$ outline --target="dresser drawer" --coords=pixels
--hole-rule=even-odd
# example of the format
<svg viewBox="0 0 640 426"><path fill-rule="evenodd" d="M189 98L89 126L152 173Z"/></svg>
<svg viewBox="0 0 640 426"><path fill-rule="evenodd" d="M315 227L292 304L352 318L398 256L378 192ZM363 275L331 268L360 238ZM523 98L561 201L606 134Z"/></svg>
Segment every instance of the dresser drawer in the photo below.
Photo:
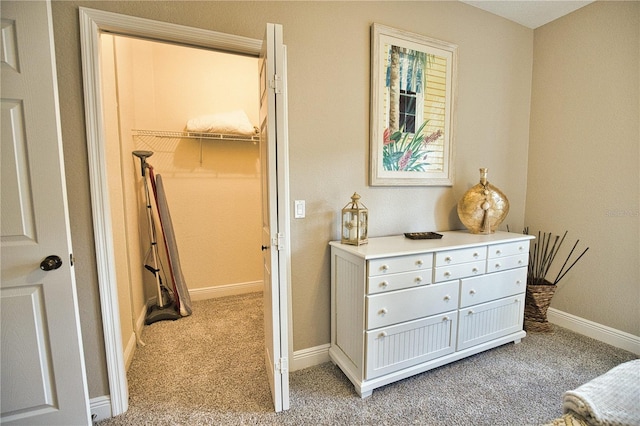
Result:
<svg viewBox="0 0 640 426"><path fill-rule="evenodd" d="M476 247L461 249L443 251L435 253L435 266L440 266L451 265L482 260L486 259L487 255L487 249L485 245L480 247Z"/></svg>
<svg viewBox="0 0 640 426"><path fill-rule="evenodd" d="M488 248L488 259L499 258L509 256L524 254L528 255L529 249L529 240L507 243L491 245Z"/></svg>
<svg viewBox="0 0 640 426"><path fill-rule="evenodd" d="M502 298L513 295L524 293L526 288L527 268L520 268L506 271L489 274L477 277L467 278L461 280L460 300L460 307L462 308Z"/></svg>
<svg viewBox="0 0 640 426"><path fill-rule="evenodd" d="M425 318L366 332L366 352L365 379L370 379L443 356L454 352L456 344L457 321L458 315L457 311L451 311Z"/></svg>
<svg viewBox="0 0 640 426"><path fill-rule="evenodd" d="M524 267L528 265L528 253L520 254L520 255L489 259L487 261L487 273L496 272L515 268Z"/></svg>
<svg viewBox="0 0 640 426"><path fill-rule="evenodd" d="M441 282L466 277L480 275L484 274L486 265L485 261L479 261L475 262L471 262L447 266L436 267L434 270L434 282Z"/></svg>
<svg viewBox="0 0 640 426"><path fill-rule="evenodd" d="M367 296L366 297L366 329L373 329L433 315L455 309L458 305L458 299L459 285L457 281L453 281L434 285L424 286Z"/></svg>
<svg viewBox="0 0 640 426"><path fill-rule="evenodd" d="M524 318L524 303L525 295L516 295L459 310L459 323L457 349L458 351L508 335L522 330Z"/></svg>
<svg viewBox="0 0 640 426"><path fill-rule="evenodd" d="M433 264L433 253L424 253L424 254L401 256L379 259L375 259L368 261L368 276L372 277L372 276L392 274L427 269L431 268Z"/></svg>
<svg viewBox="0 0 640 426"><path fill-rule="evenodd" d="M417 271L386 275L381 275L367 278L367 294L372 294L396 290L424 285L431 284L432 280L432 269L423 269Z"/></svg>

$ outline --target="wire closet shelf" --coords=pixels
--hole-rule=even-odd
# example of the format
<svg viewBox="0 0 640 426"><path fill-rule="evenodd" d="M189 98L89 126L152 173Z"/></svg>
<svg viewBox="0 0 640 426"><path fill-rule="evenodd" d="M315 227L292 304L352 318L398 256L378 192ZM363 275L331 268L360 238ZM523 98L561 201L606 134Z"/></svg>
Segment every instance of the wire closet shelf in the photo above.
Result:
<svg viewBox="0 0 640 426"><path fill-rule="evenodd" d="M132 130L134 136L151 136L165 138L181 138L200 139L223 140L249 142L258 143L261 137L258 134L254 135L241 135L231 134L209 133L178 131L141 130L137 129Z"/></svg>
<svg viewBox="0 0 640 426"><path fill-rule="evenodd" d="M198 140L200 144L199 163L203 165L203 149L202 144L203 140L231 141L242 142L250 142L254 144L258 143L260 140L260 134L250 135L227 134L215 133L178 131L145 130L139 129L133 129L132 132L133 136L141 139L152 145L153 145L152 141L156 138L164 138L174 140L174 143L181 139L194 139Z"/></svg>

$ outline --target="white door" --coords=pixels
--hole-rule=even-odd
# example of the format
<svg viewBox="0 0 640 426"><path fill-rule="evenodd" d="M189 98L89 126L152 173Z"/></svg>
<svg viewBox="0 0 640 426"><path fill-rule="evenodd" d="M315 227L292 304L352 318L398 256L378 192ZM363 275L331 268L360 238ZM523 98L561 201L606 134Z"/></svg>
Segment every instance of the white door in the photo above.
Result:
<svg viewBox="0 0 640 426"><path fill-rule="evenodd" d="M262 194L262 247L264 267L264 309L266 364L275 410L278 412L289 409L289 402L287 296L287 236L288 204L285 185L286 181L287 114L286 105L286 49L282 42L282 26L268 23L259 62L260 78L260 111Z"/></svg>
<svg viewBox="0 0 640 426"><path fill-rule="evenodd" d="M0 288L1 334L0 369L1 423L6 424L86 425L91 423L73 267L64 175L50 2L2 1L1 5L2 20L1 37L1 209L1 283ZM46 263L40 264L49 256L57 256Z"/></svg>

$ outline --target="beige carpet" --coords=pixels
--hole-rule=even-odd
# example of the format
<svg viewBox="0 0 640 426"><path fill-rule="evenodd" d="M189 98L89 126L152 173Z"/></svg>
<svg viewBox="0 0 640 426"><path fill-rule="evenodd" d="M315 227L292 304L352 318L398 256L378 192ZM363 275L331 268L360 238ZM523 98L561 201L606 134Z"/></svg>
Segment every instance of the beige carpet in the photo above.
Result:
<svg viewBox="0 0 640 426"><path fill-rule="evenodd" d="M596 377L620 363L637 358L635 355L561 328L550 334L530 334L518 345L508 344L454 363L375 390L370 398L360 400L351 384L337 367L329 363L290 373L291 409L282 413L273 413L263 359L262 293L193 302L193 315L173 322L165 321L145 327L142 338L147 346L138 348L129 372L130 405L127 413L99 423L103 426L120 425L451 425L540 425L562 415L562 394Z"/></svg>

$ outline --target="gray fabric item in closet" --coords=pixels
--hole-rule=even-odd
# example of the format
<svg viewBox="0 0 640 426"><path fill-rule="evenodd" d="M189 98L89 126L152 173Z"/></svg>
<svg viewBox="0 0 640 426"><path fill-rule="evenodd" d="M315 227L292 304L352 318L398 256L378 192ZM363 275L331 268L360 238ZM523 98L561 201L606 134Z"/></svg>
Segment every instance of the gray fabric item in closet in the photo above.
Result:
<svg viewBox="0 0 640 426"><path fill-rule="evenodd" d="M175 287L178 294L180 310L180 314L184 317L192 314L192 305L188 289L182 272L178 250L170 213L163 185L161 176L159 173L155 178L156 199L163 233L171 270Z"/></svg>

